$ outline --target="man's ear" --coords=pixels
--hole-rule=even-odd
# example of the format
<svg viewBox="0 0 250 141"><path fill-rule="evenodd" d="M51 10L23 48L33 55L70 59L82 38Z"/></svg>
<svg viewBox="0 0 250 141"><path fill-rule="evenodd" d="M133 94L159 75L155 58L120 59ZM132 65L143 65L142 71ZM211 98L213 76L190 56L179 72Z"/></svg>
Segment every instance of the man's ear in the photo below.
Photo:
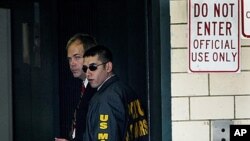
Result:
<svg viewBox="0 0 250 141"><path fill-rule="evenodd" d="M110 61L106 63L106 70L107 72L111 72L113 70L113 66L112 61L111 63Z"/></svg>

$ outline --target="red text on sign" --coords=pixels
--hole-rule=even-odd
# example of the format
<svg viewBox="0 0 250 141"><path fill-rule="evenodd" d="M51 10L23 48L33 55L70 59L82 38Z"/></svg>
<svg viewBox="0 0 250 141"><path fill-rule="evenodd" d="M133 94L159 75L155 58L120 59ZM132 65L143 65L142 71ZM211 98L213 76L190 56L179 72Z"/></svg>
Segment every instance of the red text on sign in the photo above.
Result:
<svg viewBox="0 0 250 141"><path fill-rule="evenodd" d="M219 36L227 35L231 35L231 33L232 23L230 22L220 22L214 21L212 22L197 22L197 35L200 36L209 35L207 36L212 35L221 35Z"/></svg>
<svg viewBox="0 0 250 141"><path fill-rule="evenodd" d="M233 9L234 3L228 3L230 4L224 3L222 4L214 4L214 17L219 17L223 16L224 17L229 17L227 16L233 17Z"/></svg>

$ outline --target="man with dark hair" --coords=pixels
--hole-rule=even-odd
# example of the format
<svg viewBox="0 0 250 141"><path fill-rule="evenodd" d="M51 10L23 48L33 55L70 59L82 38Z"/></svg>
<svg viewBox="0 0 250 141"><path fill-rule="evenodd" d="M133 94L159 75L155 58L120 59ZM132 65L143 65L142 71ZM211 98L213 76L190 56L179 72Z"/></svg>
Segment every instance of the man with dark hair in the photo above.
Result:
<svg viewBox="0 0 250 141"><path fill-rule="evenodd" d="M100 141L98 140L107 141L144 141L148 140L148 124L147 119L141 104L140 100L133 90L127 85L123 83L119 80L118 76L114 74L113 69L113 59L111 51L107 48L99 45L92 48L86 51L84 55L84 61L83 70L86 74L86 76L91 86L92 87L97 89L97 91L92 98L89 104L89 107L87 115L86 132L84 133L83 140L86 141Z"/></svg>
<svg viewBox="0 0 250 141"><path fill-rule="evenodd" d="M82 89L79 102L76 106L72 122L69 140L74 141L82 141L83 132L85 132L86 117L88 106L88 104L91 98L96 90L92 88L88 84L85 73L82 71L83 61L83 55L85 51L94 46L97 44L95 39L91 36L87 34L83 34L77 33L79 34L76 34L72 37L69 40L66 47L67 53L67 58L69 62L70 69L74 77L82 80ZM55 138L55 141L68 141L68 139L60 138Z"/></svg>

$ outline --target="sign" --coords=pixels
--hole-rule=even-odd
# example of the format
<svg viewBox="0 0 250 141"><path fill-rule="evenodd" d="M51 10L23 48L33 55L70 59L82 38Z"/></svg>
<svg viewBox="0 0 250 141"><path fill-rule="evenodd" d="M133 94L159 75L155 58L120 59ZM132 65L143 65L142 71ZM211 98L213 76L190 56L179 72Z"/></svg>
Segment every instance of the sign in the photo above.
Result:
<svg viewBox="0 0 250 141"><path fill-rule="evenodd" d="M189 23L189 72L239 72L240 70L239 64L240 60L240 56L239 21L239 0L189 0Z"/></svg>
<svg viewBox="0 0 250 141"><path fill-rule="evenodd" d="M249 27L250 23L250 1L248 0L243 0L241 1L242 9L242 33L244 37L249 38L250 38L250 25Z"/></svg>

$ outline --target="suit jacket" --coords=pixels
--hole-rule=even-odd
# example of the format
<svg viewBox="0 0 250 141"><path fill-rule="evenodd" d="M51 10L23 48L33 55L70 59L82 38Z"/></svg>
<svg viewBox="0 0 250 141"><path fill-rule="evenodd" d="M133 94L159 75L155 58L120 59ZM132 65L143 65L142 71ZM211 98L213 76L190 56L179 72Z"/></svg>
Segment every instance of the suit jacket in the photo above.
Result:
<svg viewBox="0 0 250 141"><path fill-rule="evenodd" d="M93 96L96 91L96 89L91 88L90 84L88 84L84 93L82 97L81 96L77 107L76 108L76 124L75 129L76 127L75 138L74 137L73 141L83 141L83 138L82 138L84 131L85 133L86 125L86 119L88 108L89 102L90 100Z"/></svg>

